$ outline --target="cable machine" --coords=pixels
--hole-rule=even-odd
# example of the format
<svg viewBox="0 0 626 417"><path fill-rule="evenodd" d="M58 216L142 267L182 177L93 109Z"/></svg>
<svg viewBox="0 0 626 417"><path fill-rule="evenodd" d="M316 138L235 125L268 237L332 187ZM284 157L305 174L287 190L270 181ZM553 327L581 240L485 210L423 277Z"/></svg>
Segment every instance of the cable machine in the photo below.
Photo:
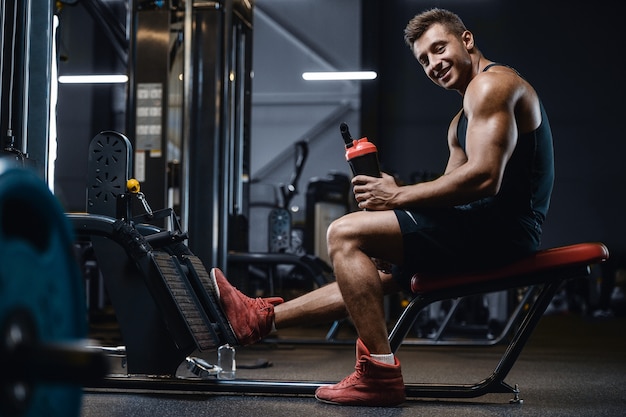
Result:
<svg viewBox="0 0 626 417"><path fill-rule="evenodd" d="M189 232L189 245L204 263L228 269L227 254L229 250L247 251L247 228L250 124L252 15L253 2L236 0L181 2L173 0L169 2L135 2L131 21L129 59L128 131L134 150L135 177L144 182L146 193L157 206L177 207L183 225Z"/></svg>
<svg viewBox="0 0 626 417"><path fill-rule="evenodd" d="M15 1L11 0L2 0L0 14L1 24L0 42L2 56L0 60L0 133L2 147L0 152L3 156L10 155L34 168L41 178L47 179L48 157L48 141L50 130L50 96L53 19L53 0L40 2L34 5L32 0Z"/></svg>
<svg viewBox="0 0 626 417"><path fill-rule="evenodd" d="M227 268L227 250L247 250L247 225L245 221L248 212L251 73L252 2L227 0L220 2L187 2L185 14L185 38L192 41L185 44L186 57L184 78L190 81L185 83L185 94L184 113L186 117L183 138L183 188L181 194L183 222L189 232L191 250L208 265Z"/></svg>

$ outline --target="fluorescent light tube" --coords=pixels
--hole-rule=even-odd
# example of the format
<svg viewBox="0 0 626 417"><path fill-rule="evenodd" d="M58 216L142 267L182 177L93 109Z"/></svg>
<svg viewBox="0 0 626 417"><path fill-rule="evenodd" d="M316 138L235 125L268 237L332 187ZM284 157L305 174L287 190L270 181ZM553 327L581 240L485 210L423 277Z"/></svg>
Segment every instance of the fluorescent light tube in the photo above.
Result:
<svg viewBox="0 0 626 417"><path fill-rule="evenodd" d="M321 80L371 80L377 78L377 73L373 71L363 71L341 72L334 71L330 72L304 72L301 77L305 80L312 80L316 81Z"/></svg>
<svg viewBox="0 0 626 417"><path fill-rule="evenodd" d="M124 83L128 82L128 75L65 75L58 77L58 82L64 84L80 84L103 83Z"/></svg>

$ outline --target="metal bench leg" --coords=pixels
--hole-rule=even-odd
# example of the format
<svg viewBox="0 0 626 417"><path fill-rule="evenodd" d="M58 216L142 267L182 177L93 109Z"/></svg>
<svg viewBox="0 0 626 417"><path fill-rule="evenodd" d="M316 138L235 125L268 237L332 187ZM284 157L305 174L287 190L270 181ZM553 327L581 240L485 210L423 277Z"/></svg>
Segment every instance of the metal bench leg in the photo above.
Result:
<svg viewBox="0 0 626 417"><path fill-rule="evenodd" d="M527 313L493 372L490 376L481 381L474 384L454 385L439 384L435 385L419 384L406 384L406 393L408 398L472 398L484 395L488 393L511 393L515 395L514 402L521 402L518 386L512 387L503 381L519 356L523 348L561 284L564 280L555 280L545 284L541 290L537 298ZM402 340L397 340L407 325L403 324L392 336L394 337L392 350L396 350ZM407 324L412 320L406 319Z"/></svg>

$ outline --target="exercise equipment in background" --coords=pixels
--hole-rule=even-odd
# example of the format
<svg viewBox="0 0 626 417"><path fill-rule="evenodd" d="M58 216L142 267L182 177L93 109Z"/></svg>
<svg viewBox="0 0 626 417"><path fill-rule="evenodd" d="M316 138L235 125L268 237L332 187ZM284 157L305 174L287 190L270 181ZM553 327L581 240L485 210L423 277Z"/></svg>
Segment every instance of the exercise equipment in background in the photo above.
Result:
<svg viewBox="0 0 626 417"><path fill-rule="evenodd" d="M292 219L290 209L291 202L298 192L297 187L305 164L308 156L308 144L304 141L299 141L295 143L296 157L294 170L288 184L281 184L280 188L281 202L279 206L272 209L269 214L269 252L289 252L292 247Z"/></svg>

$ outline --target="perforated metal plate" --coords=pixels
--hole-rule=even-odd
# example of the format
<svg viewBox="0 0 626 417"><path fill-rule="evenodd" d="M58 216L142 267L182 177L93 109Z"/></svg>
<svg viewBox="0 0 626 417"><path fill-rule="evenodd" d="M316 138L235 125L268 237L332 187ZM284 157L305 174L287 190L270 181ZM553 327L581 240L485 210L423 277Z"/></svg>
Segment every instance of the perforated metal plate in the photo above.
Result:
<svg viewBox="0 0 626 417"><path fill-rule="evenodd" d="M120 194L126 192L126 182L132 175L132 147L127 137L120 133L112 131L104 131L95 136L90 143L88 154L87 207L87 213L104 215L112 217L116 217L116 197Z"/></svg>
<svg viewBox="0 0 626 417"><path fill-rule="evenodd" d="M291 239L291 217L289 211L285 209L280 209L278 208L271 211L269 217L269 248L270 252L282 252L290 247Z"/></svg>

